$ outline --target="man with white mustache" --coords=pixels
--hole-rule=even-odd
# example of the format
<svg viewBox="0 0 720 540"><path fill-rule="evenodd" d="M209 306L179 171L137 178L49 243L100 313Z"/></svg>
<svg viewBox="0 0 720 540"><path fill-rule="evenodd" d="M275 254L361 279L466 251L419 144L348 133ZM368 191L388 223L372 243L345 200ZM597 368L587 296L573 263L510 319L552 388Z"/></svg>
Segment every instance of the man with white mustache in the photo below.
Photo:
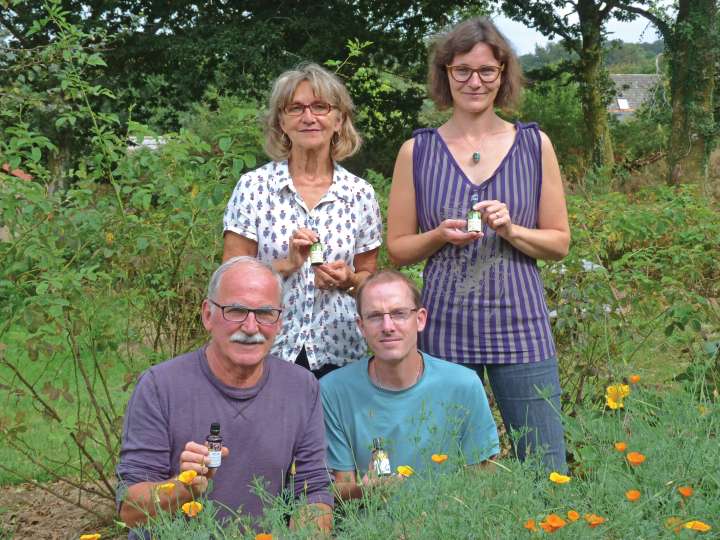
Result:
<svg viewBox="0 0 720 540"><path fill-rule="evenodd" d="M130 527L141 527L149 517L161 511L176 512L184 503L206 497L219 503L218 519L223 520L231 515L224 507L257 517L262 516L263 504L252 488L254 478L262 478L269 493L276 495L289 486L294 488L296 497L305 496L310 507L301 512L303 519L313 518L321 530L330 530L333 499L329 491L329 476L325 466L325 446L323 416L318 384L312 372L268 354L282 325L281 312L282 278L268 265L251 257L235 257L222 264L212 276L202 308L202 320L211 340L201 348L152 367L141 375L126 411L121 452L118 467L118 508L121 519ZM223 441L222 463L219 468L209 468L208 448L203 444L211 423L220 423ZM176 477L185 471L195 471L197 475L188 486ZM208 480L213 478L212 489L208 490Z"/></svg>

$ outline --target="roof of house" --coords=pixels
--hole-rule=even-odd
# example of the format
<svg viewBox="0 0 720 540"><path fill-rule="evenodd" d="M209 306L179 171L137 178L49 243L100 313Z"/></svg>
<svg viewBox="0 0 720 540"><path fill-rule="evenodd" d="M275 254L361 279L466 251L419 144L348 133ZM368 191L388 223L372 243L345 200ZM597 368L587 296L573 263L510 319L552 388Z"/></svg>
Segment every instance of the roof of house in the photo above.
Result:
<svg viewBox="0 0 720 540"><path fill-rule="evenodd" d="M660 76L656 74L609 74L615 84L617 94L608 107L609 112L621 113L626 112L632 112L638 109L649 97L652 90L660 80Z"/></svg>

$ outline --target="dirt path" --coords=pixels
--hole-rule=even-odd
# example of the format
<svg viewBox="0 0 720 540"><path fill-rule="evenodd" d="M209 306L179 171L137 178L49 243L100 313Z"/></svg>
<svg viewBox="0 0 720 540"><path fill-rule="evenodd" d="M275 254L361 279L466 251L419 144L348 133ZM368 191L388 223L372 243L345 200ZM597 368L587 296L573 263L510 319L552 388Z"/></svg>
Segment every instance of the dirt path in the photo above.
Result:
<svg viewBox="0 0 720 540"><path fill-rule="evenodd" d="M112 526L113 520L112 510L105 511L108 502L96 497L83 496L83 503L105 513L107 517L103 521L74 504L58 499L47 492L30 484L0 487L0 539L29 538L48 540L77 540L81 534L100 532L103 540L126 538ZM77 501L77 490L62 484L49 484L50 488L61 493L70 499Z"/></svg>

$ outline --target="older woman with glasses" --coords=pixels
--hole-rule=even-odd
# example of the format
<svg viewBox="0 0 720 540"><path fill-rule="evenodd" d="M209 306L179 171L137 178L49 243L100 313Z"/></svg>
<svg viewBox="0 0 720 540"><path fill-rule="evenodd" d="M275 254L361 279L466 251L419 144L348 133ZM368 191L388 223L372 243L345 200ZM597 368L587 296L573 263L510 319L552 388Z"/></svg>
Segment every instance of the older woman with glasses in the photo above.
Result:
<svg viewBox="0 0 720 540"><path fill-rule="evenodd" d="M423 304L428 310L427 326L419 337L422 351L473 368L482 379L487 375L504 422L520 460L532 449L542 453L546 468L564 470L566 465L560 409L557 357L536 259L560 259L568 253L570 235L560 170L551 142L536 124L510 123L496 114L495 107L512 107L521 89L522 76L518 61L508 42L488 19L476 18L459 24L435 43L429 66L429 92L440 109L453 108L449 120L437 129L421 129L399 149L389 201L388 230L388 252L396 264L407 265L428 259L424 272Z"/></svg>
<svg viewBox="0 0 720 540"><path fill-rule="evenodd" d="M380 212L372 185L341 167L338 162L354 154L360 148L361 140L352 123L353 104L348 92L336 76L316 64L308 63L280 75L274 84L265 123L265 150L273 161L241 177L228 203L224 218L224 260L240 255L252 255L270 263L286 279L283 292L284 322L272 353L311 369L318 378L336 367L361 358L365 352L364 343L355 323L354 290L375 270L382 232Z"/></svg>

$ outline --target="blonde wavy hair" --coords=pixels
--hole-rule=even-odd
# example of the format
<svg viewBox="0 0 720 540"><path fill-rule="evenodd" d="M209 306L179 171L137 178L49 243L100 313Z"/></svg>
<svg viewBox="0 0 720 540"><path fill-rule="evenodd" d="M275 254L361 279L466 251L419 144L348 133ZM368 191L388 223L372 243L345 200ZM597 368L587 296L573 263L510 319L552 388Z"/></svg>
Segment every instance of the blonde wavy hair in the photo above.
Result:
<svg viewBox="0 0 720 540"><path fill-rule="evenodd" d="M316 97L326 101L335 107L341 115L342 120L340 129L330 148L332 159L338 162L356 153L361 146L362 140L351 121L354 108L352 100L344 85L337 76L315 63L302 63L295 68L282 73L274 83L264 124L265 132L264 148L268 156L277 161L285 160L290 156L291 142L281 128L280 122L284 107L290 103L297 88L304 81L308 81Z"/></svg>

